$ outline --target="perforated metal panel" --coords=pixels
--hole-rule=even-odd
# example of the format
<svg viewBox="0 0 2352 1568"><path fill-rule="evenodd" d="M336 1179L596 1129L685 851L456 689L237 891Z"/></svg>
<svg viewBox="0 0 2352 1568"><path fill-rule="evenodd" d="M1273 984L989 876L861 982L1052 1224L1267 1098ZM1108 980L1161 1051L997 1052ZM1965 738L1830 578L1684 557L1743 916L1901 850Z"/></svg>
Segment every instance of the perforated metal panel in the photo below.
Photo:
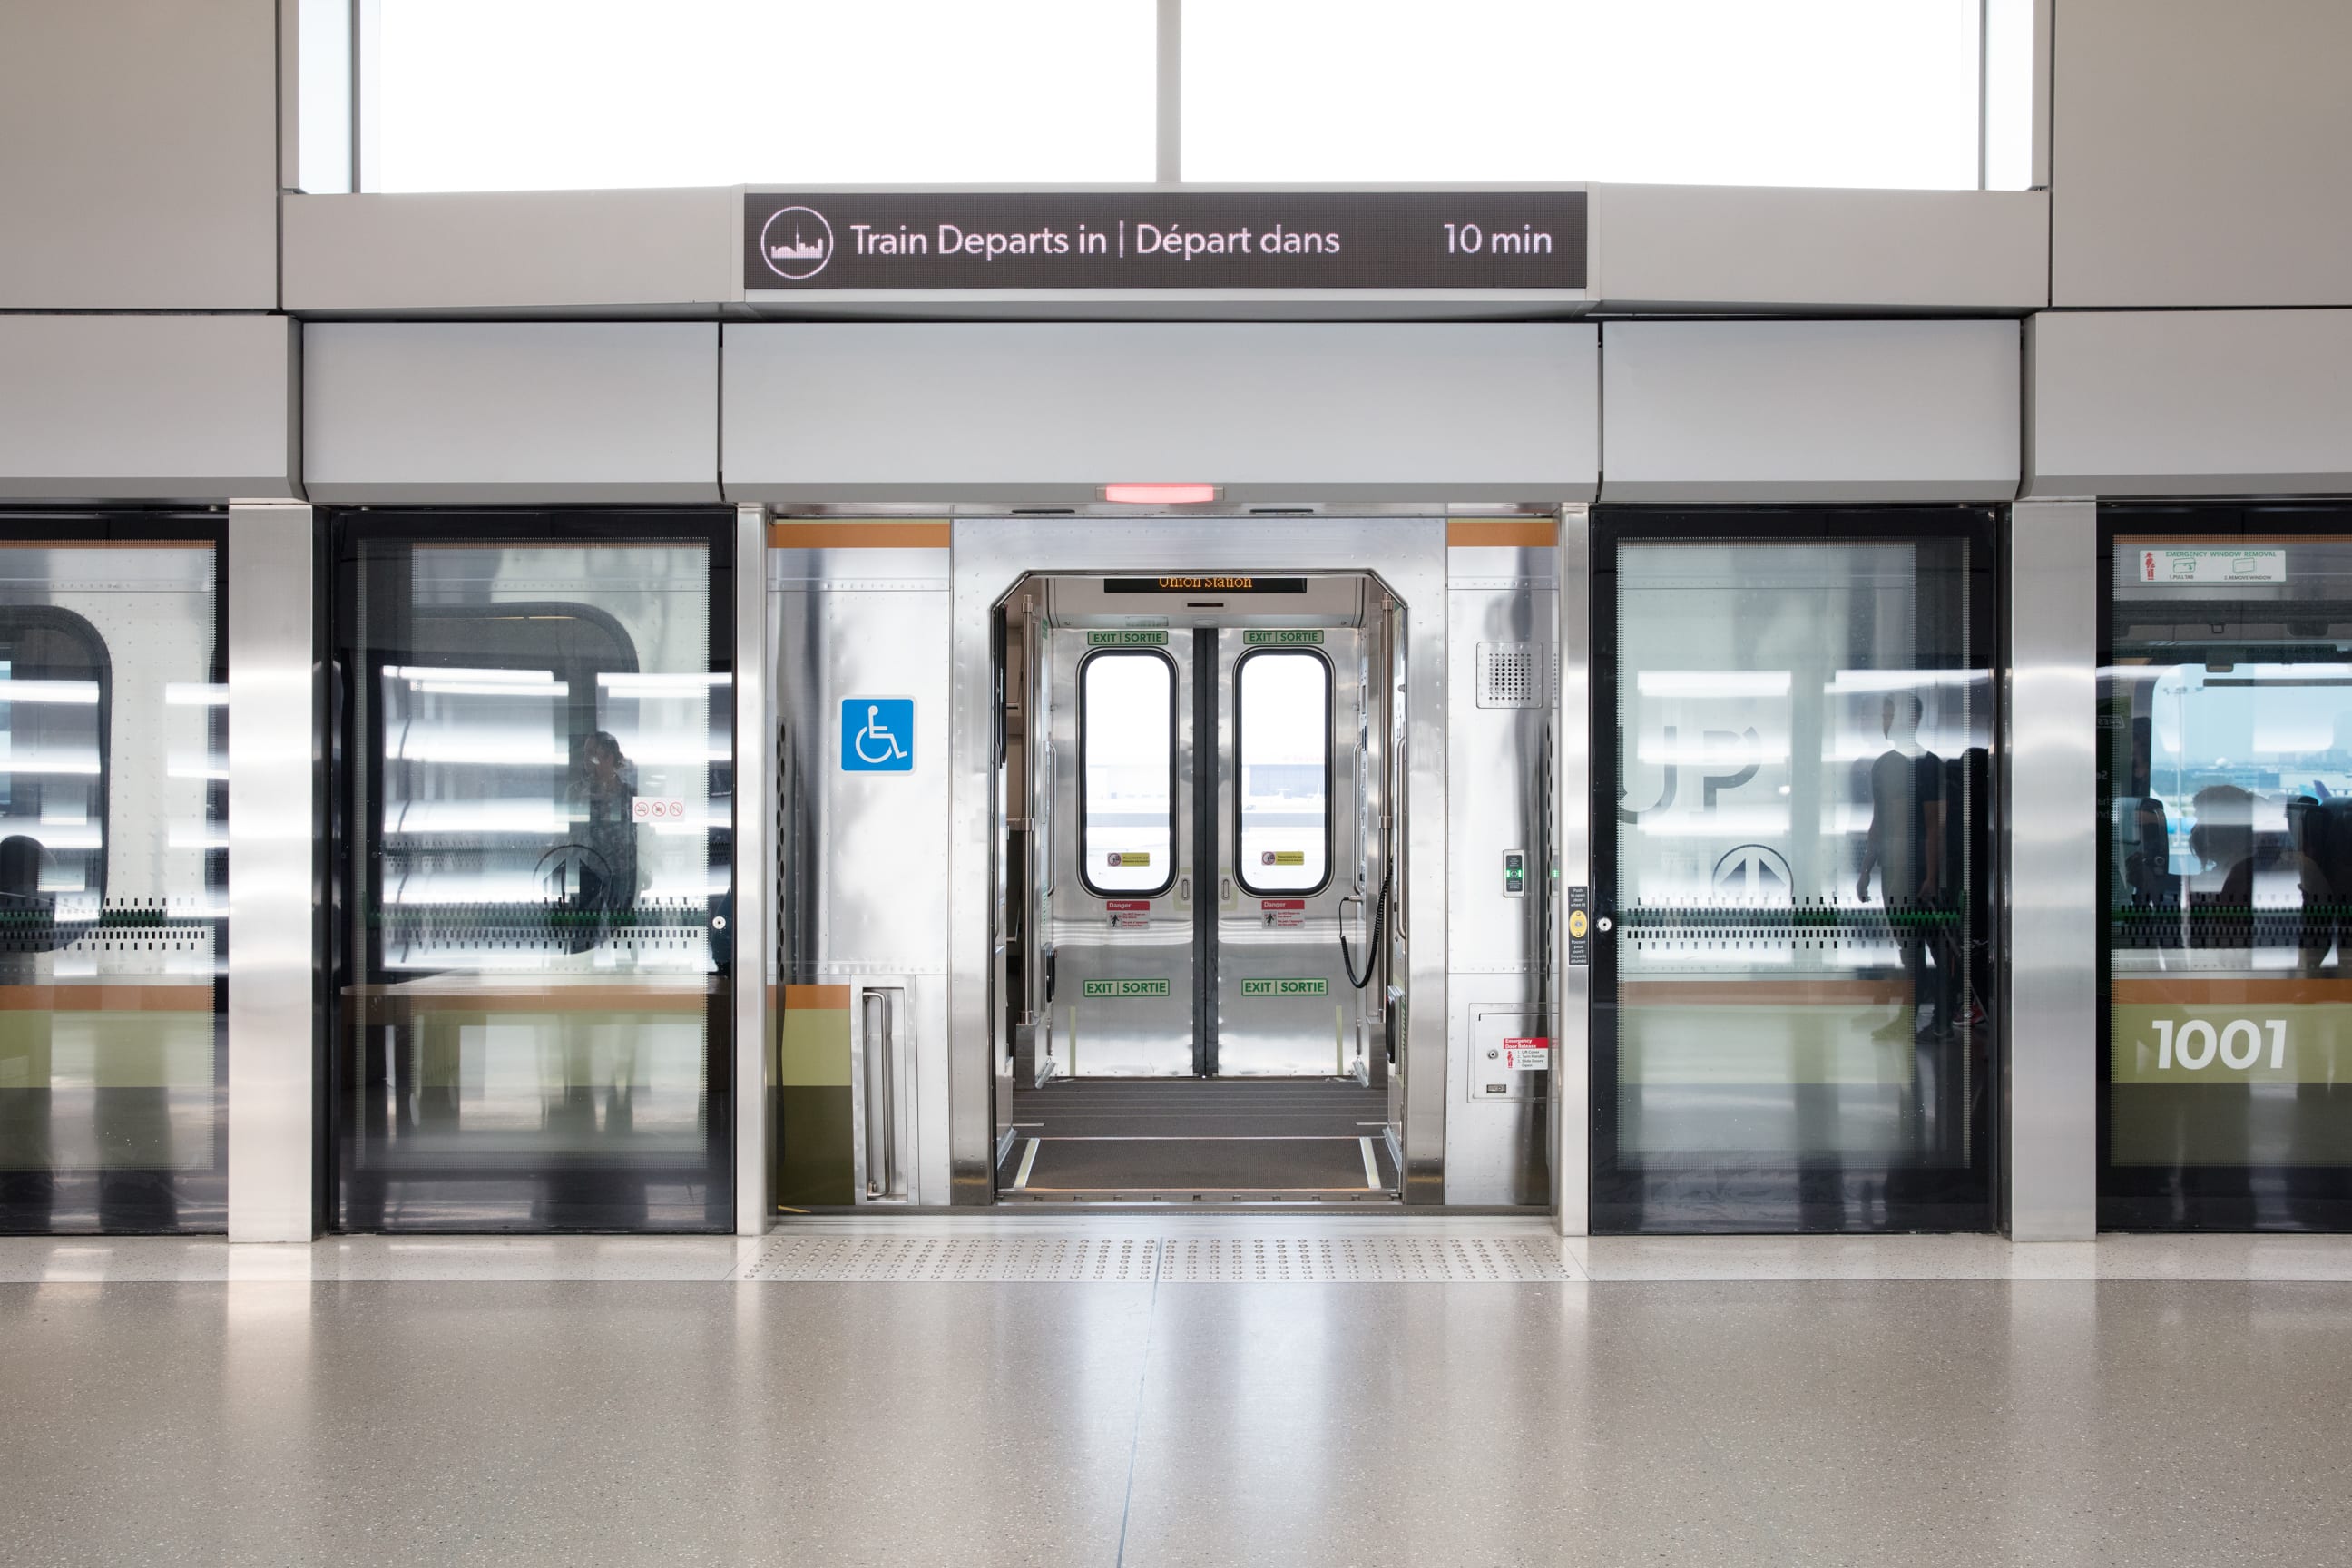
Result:
<svg viewBox="0 0 2352 1568"><path fill-rule="evenodd" d="M1169 1237L1138 1234L1097 1238L779 1236L743 1277L746 1280L779 1282L1083 1282L1254 1283L1326 1282L1446 1283L1564 1281L1574 1278L1554 1242L1536 1238L1386 1236L1362 1237Z"/></svg>
<svg viewBox="0 0 2352 1568"><path fill-rule="evenodd" d="M1549 645L1539 643L1480 642L1476 648L1477 678L1475 704L1481 709L1527 709L1542 707L1547 700L1552 657Z"/></svg>

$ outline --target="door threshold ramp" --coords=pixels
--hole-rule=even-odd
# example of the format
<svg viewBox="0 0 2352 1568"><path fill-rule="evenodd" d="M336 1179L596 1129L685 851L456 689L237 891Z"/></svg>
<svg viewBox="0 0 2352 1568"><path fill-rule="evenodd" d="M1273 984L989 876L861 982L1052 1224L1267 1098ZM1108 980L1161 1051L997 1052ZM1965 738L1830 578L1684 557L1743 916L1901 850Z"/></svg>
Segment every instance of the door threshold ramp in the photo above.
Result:
<svg viewBox="0 0 2352 1568"><path fill-rule="evenodd" d="M1355 1188L1209 1189L1171 1188L1054 1189L1033 1186L999 1191L1000 1204L1129 1205L1162 1207L1173 1205L1276 1204L1290 1206L1344 1205L1394 1205L1399 1202L1395 1191Z"/></svg>

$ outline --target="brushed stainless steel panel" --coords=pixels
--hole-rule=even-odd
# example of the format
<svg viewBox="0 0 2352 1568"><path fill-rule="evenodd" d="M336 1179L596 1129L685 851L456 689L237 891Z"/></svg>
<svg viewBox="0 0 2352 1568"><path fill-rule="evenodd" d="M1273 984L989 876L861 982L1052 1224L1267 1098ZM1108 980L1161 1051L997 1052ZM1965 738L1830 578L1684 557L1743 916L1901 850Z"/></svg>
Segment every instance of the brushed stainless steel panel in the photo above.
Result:
<svg viewBox="0 0 2352 1568"><path fill-rule="evenodd" d="M1234 795L1242 786L1237 701L1242 660L1254 651L1245 631L1227 630L1218 635L1219 733L1214 750L1218 778L1217 1076L1336 1076L1349 1073L1368 1038L1364 1014L1379 1012L1379 980L1360 993L1349 983L1339 944L1342 918L1353 918L1356 902L1375 900L1386 858L1375 831L1371 846L1359 843L1360 735L1370 713L1363 704L1368 677L1360 630L1324 627L1318 651L1330 669L1329 879L1318 892L1252 891L1244 882ZM1362 948L1371 917L1368 912L1348 930L1360 965L1370 962ZM1279 994L1283 981L1306 982L1307 994Z"/></svg>
<svg viewBox="0 0 2352 1568"><path fill-rule="evenodd" d="M312 509L292 501L233 503L228 528L227 605L229 728L228 1118L228 1225L232 1242L309 1242L316 1234L314 1105L320 1011L313 954L316 855L320 837Z"/></svg>
<svg viewBox="0 0 2352 1568"><path fill-rule="evenodd" d="M735 542L735 735L731 921L733 931L736 1228L740 1236L763 1235L772 1207L772 1107L769 1079L776 1019L768 1001L776 980L777 946L772 910L774 858L772 771L774 725L771 718L764 508L738 507Z"/></svg>
<svg viewBox="0 0 2352 1568"><path fill-rule="evenodd" d="M1548 967L1540 958L1548 882L1533 863L1548 837L1546 749L1554 721L1550 702L1556 617L1553 550L1480 546L1448 550L1449 753L1449 896L1445 913L1450 1007L1447 1196L1454 1205L1547 1204L1550 1087L1549 1071L1508 1071L1478 1038L1480 1019L1499 1015L1525 1021L1524 1035L1549 1036ZM1496 648L1513 650L1506 662L1528 668L1482 701L1481 668L1496 664ZM1505 856L1518 853L1528 874L1524 892L1511 897L1505 885ZM1541 706L1494 706L1540 686Z"/></svg>
<svg viewBox="0 0 2352 1568"><path fill-rule="evenodd" d="M1043 641L1047 679L1041 718L1053 782L1046 846L1050 862L1046 938L1055 973L1043 1047L1058 1073L1073 1076L1188 1077L1194 1072L1195 994L1195 909L1205 874L1213 897L1214 858L1202 867L1193 842L1195 678L1190 631L1174 632L1169 645L1140 656L1167 660L1173 684L1171 719L1174 745L1173 873L1158 895L1099 893L1089 889L1081 865L1086 837L1079 805L1081 698L1079 668L1094 651L1082 630L1047 631ZM1165 982L1164 993L1087 996L1089 984L1107 992L1137 982ZM1114 912L1111 906L1139 904L1148 910Z"/></svg>
<svg viewBox="0 0 2352 1568"><path fill-rule="evenodd" d="M2007 1228L2019 1240L2089 1240L2096 1226L2096 943L2103 923L2096 904L2096 626L2099 593L2096 506L2084 500L2021 502L2013 507L2010 541L2010 668L2002 753L2008 775L2005 849L2009 889L2009 1071L2007 1078Z"/></svg>
<svg viewBox="0 0 2352 1568"><path fill-rule="evenodd" d="M1591 604L1592 568L1589 509L1570 505L1561 510L1559 557L1558 615L1559 669L1553 758L1557 907L1552 930L1557 1007L1555 1012L1551 1170L1555 1213L1560 1235L1581 1236L1590 1231L1591 1151L1591 967L1569 964L1568 892L1591 884Z"/></svg>
<svg viewBox="0 0 2352 1568"><path fill-rule="evenodd" d="M948 552L935 548L793 548L767 549L768 667L774 679L772 742L774 763L776 984L842 984L893 987L893 1124L901 1133L905 1201L929 1205L948 1201L947 1033L935 1010L948 963L950 684ZM904 773L845 772L841 761L843 705L879 697L913 700L913 766ZM863 1005L852 1006L853 1028L863 1040Z"/></svg>

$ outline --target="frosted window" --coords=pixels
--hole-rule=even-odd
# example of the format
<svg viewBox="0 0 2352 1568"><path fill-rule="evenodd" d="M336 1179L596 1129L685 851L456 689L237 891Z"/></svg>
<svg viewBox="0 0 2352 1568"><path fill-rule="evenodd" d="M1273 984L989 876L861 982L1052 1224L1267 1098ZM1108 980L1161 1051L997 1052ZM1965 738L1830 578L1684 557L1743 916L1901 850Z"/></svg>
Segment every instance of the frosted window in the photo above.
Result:
<svg viewBox="0 0 2352 1568"><path fill-rule="evenodd" d="M1081 669L1080 754L1082 775L1081 878L1090 890L1108 894L1159 893L1174 881L1174 665L1157 652L1092 654Z"/></svg>
<svg viewBox="0 0 2352 1568"><path fill-rule="evenodd" d="M1320 888L1328 877L1331 680L1329 666L1318 655L1301 652L1255 652L1241 658L1237 675L1241 790L1239 804L1239 871L1244 889L1253 893L1306 891Z"/></svg>
<svg viewBox="0 0 2352 1568"><path fill-rule="evenodd" d="M1155 7L1150 0L869 0L851 6L781 0L380 0L366 49L367 188L386 191L718 185L743 183L1050 183L1150 180L1154 155Z"/></svg>
<svg viewBox="0 0 2352 1568"><path fill-rule="evenodd" d="M1182 172L1188 180L1328 182L1521 180L1970 188L1979 185L1981 21L1979 0L1458 0L1441 6L1391 0L1187 0L1184 21Z"/></svg>

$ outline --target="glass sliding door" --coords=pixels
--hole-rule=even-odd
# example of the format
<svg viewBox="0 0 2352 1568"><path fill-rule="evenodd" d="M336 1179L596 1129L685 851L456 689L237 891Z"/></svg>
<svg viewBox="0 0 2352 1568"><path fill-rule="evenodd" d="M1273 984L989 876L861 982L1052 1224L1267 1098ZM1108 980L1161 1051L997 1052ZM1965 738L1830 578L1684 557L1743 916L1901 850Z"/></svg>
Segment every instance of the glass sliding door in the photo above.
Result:
<svg viewBox="0 0 2352 1568"><path fill-rule="evenodd" d="M0 1231L212 1232L226 1228L226 762L222 520L217 513L0 515Z"/></svg>
<svg viewBox="0 0 2352 1568"><path fill-rule="evenodd" d="M2101 638L2101 873L2107 923L2100 1083L2101 1224L2109 1228L2264 1230L2352 1229L2352 506L2103 507L2109 571Z"/></svg>
<svg viewBox="0 0 2352 1568"><path fill-rule="evenodd" d="M730 522L723 513L347 513L338 520L336 1038L336 1224L344 1230L694 1230L731 1226L729 1017L732 760Z"/></svg>
<svg viewBox="0 0 2352 1568"><path fill-rule="evenodd" d="M1989 1228L1992 1224L1991 815L1995 516L1984 509L1596 512L1597 783L1593 1224L1601 1231L1848 1231Z"/></svg>

